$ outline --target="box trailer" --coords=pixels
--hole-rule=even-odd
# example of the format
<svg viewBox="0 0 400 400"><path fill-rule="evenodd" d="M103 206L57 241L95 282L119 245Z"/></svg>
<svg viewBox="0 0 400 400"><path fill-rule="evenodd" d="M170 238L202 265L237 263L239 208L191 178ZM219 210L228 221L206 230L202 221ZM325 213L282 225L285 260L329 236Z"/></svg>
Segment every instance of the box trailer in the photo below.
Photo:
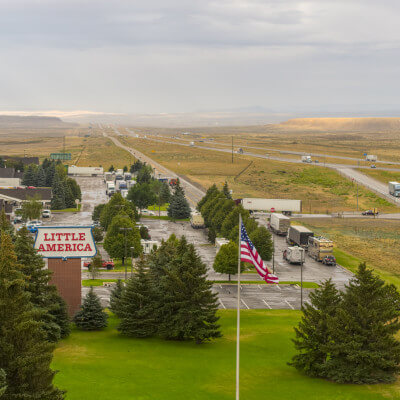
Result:
<svg viewBox="0 0 400 400"><path fill-rule="evenodd" d="M97 176L105 174L102 167L78 167L74 165L70 166L68 166L68 175L81 176Z"/></svg>
<svg viewBox="0 0 400 400"><path fill-rule="evenodd" d="M378 159L377 155L366 155L366 161L376 162Z"/></svg>
<svg viewBox="0 0 400 400"><path fill-rule="evenodd" d="M309 237L308 251L308 255L316 260L321 262L327 256L333 256L333 242L330 240L323 237Z"/></svg>
<svg viewBox="0 0 400 400"><path fill-rule="evenodd" d="M311 163L312 161L312 159L310 155L304 155L306 156L301 156L301 161L305 163Z"/></svg>
<svg viewBox="0 0 400 400"><path fill-rule="evenodd" d="M392 181L394 182L389 182L389 191L390 195L394 196L395 197L400 197L400 183L396 182Z"/></svg>
<svg viewBox="0 0 400 400"><path fill-rule="evenodd" d="M115 183L113 182L107 182L106 185L106 194L109 196L113 196L111 195L115 194L116 189L115 188Z"/></svg>
<svg viewBox="0 0 400 400"><path fill-rule="evenodd" d="M201 214L197 213L193 214L192 215L190 221L192 228L196 229L200 229L205 227L205 225L204 220Z"/></svg>
<svg viewBox="0 0 400 400"><path fill-rule="evenodd" d="M301 226L290 226L287 237L287 242L291 245L296 245L302 247L306 249L308 248L309 238L313 236L314 235L312 231L311 232L308 228Z"/></svg>
<svg viewBox="0 0 400 400"><path fill-rule="evenodd" d="M270 219L270 229L275 233L278 235L283 235L281 236L287 235L289 227L290 227L290 218L282 214L278 213L272 213Z"/></svg>
<svg viewBox="0 0 400 400"><path fill-rule="evenodd" d="M288 262L291 264L300 264L300 265L304 264L305 260L305 252L304 248L297 246L291 246L284 250L283 254L283 258Z"/></svg>
<svg viewBox="0 0 400 400"><path fill-rule="evenodd" d="M256 211L273 212L279 212L286 215L290 215L294 212L295 213L301 212L302 204L301 200L279 199L248 198L243 198L241 201L243 208L252 212Z"/></svg>

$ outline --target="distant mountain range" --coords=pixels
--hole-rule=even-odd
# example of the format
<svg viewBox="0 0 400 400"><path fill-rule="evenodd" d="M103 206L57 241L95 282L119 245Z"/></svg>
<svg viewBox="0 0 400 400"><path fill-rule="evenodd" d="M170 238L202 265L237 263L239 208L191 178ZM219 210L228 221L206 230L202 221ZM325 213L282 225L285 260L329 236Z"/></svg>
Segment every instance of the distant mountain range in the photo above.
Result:
<svg viewBox="0 0 400 400"><path fill-rule="evenodd" d="M26 116L4 115L0 115L0 128L7 129L40 129L63 128L69 128L77 124L68 123L57 117L37 116Z"/></svg>

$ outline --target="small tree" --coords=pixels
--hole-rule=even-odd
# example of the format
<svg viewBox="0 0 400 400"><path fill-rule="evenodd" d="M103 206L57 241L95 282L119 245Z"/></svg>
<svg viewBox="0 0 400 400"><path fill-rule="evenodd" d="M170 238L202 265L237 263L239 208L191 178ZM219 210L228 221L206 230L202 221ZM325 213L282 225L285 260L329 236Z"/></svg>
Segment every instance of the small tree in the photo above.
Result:
<svg viewBox="0 0 400 400"><path fill-rule="evenodd" d="M305 303L302 310L303 314L302 318L299 324L295 329L296 337L293 341L298 352L292 359L290 365L310 376L323 377L325 373L325 365L329 356L326 346L330 343L330 333L328 327L328 320L335 315L341 302L341 296L330 278L314 291L310 293L310 303Z"/></svg>
<svg viewBox="0 0 400 400"><path fill-rule="evenodd" d="M254 231L249 234L250 239L257 250L259 254L264 261L268 261L271 260L273 252L273 245L271 233L263 226L259 226Z"/></svg>
<svg viewBox="0 0 400 400"><path fill-rule="evenodd" d="M53 176L52 192L51 207L54 210L66 209L65 194L64 195L65 188L63 182L61 181L57 172L55 172Z"/></svg>
<svg viewBox="0 0 400 400"><path fill-rule="evenodd" d="M152 178L153 169L152 168L150 165L143 165L137 174L137 183L139 184L146 183L150 183L150 182Z"/></svg>
<svg viewBox="0 0 400 400"><path fill-rule="evenodd" d="M90 290L84 299L80 311L78 311L74 317L74 321L77 327L82 330L88 331L101 330L107 326L107 315L104 311L101 305L100 299L94 292L93 287L91 287Z"/></svg>
<svg viewBox="0 0 400 400"><path fill-rule="evenodd" d="M94 227L92 233L93 231L93 236L96 243L98 243L102 241L103 239L103 232L101 228L97 227Z"/></svg>
<svg viewBox="0 0 400 400"><path fill-rule="evenodd" d="M38 197L29 197L28 195L28 199L22 205L21 215L24 220L31 220L38 219L40 218L43 206Z"/></svg>
<svg viewBox="0 0 400 400"><path fill-rule="evenodd" d="M89 272L92 280L96 279L96 277L98 277L100 273L100 269L102 266L102 259L100 255L96 255L92 260L89 266Z"/></svg>
<svg viewBox="0 0 400 400"><path fill-rule="evenodd" d="M145 270L147 266L145 259L142 257L136 265L137 272L128 280L126 287L120 300L118 309L119 311L118 315L121 319L118 329L123 335L138 337L150 337L157 331L157 327L155 317L156 313L155 308L156 305L152 297L152 286L150 276Z"/></svg>
<svg viewBox="0 0 400 400"><path fill-rule="evenodd" d="M127 172L128 171L128 167L125 165L123 168L123 172Z"/></svg>
<svg viewBox="0 0 400 400"><path fill-rule="evenodd" d="M141 238L146 240L150 239L150 236L148 228L145 226L140 226L140 230L139 228Z"/></svg>
<svg viewBox="0 0 400 400"><path fill-rule="evenodd" d="M168 209L168 216L174 219L182 219L189 218L191 213L190 207L185 197L183 189L180 185L178 180L178 183L175 188L173 195L171 196L170 203Z"/></svg>
<svg viewBox="0 0 400 400"><path fill-rule="evenodd" d="M238 268L238 245L232 241L227 244L221 246L220 250L218 252L214 261L213 267L216 272L228 274L230 282L231 278L231 274L237 274ZM243 266L241 262L241 273L243 270Z"/></svg>
<svg viewBox="0 0 400 400"><path fill-rule="evenodd" d="M121 279L118 279L115 286L112 290L110 296L110 309L115 315L119 316L120 314L120 301L122 297L123 293L125 289L124 285Z"/></svg>
<svg viewBox="0 0 400 400"><path fill-rule="evenodd" d="M0 369L0 399L3 396L7 388L6 381L6 375L4 370L2 369Z"/></svg>
<svg viewBox="0 0 400 400"><path fill-rule="evenodd" d="M100 221L100 219L101 213L104 208L107 205L105 204L99 204L95 206L93 211L92 214L92 220L95 221Z"/></svg>
<svg viewBox="0 0 400 400"><path fill-rule="evenodd" d="M108 172L112 172L116 170L115 169L113 165L111 165L108 170Z"/></svg>
<svg viewBox="0 0 400 400"><path fill-rule="evenodd" d="M167 182L163 182L161 187L160 194L160 203L162 204L169 203L171 195L170 188Z"/></svg>
<svg viewBox="0 0 400 400"><path fill-rule="evenodd" d="M228 199L232 199L231 193L229 188L228 185L227 181L225 181L222 192L223 192L224 196Z"/></svg>
<svg viewBox="0 0 400 400"><path fill-rule="evenodd" d="M150 205L155 204L157 200L157 196L153 191L151 185L148 183L144 183L140 184L136 184L130 188L128 194L127 199L133 202L135 206L141 210L146 208Z"/></svg>
<svg viewBox="0 0 400 400"><path fill-rule="evenodd" d="M49 310L49 313L52 315L55 322L59 326L60 330L60 338L63 339L69 336L71 329L71 320L68 313L68 307L66 303L63 298L59 295L55 287L50 298L52 299L52 306Z"/></svg>

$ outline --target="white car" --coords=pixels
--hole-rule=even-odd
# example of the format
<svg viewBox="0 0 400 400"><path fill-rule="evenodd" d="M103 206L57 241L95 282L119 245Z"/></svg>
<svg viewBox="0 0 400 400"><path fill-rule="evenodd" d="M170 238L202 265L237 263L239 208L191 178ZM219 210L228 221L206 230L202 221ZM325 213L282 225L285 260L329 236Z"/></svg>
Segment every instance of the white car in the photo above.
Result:
<svg viewBox="0 0 400 400"><path fill-rule="evenodd" d="M155 214L154 212L146 209L143 210L142 209L140 213L143 215L145 215L154 216Z"/></svg>
<svg viewBox="0 0 400 400"><path fill-rule="evenodd" d="M42 218L50 218L51 216L51 210L46 209L42 211Z"/></svg>

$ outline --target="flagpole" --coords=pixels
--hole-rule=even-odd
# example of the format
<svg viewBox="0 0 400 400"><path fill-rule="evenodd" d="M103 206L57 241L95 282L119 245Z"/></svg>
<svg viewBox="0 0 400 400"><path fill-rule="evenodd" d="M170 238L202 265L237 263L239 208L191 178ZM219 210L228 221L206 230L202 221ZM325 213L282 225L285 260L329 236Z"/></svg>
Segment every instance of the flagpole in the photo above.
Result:
<svg viewBox="0 0 400 400"><path fill-rule="evenodd" d="M240 286L240 274L241 252L241 230L242 220L240 212L239 215L239 226L238 249L238 262L237 285L237 328L236 351L236 400L239 400L239 382L240 360L240 303L241 299Z"/></svg>

